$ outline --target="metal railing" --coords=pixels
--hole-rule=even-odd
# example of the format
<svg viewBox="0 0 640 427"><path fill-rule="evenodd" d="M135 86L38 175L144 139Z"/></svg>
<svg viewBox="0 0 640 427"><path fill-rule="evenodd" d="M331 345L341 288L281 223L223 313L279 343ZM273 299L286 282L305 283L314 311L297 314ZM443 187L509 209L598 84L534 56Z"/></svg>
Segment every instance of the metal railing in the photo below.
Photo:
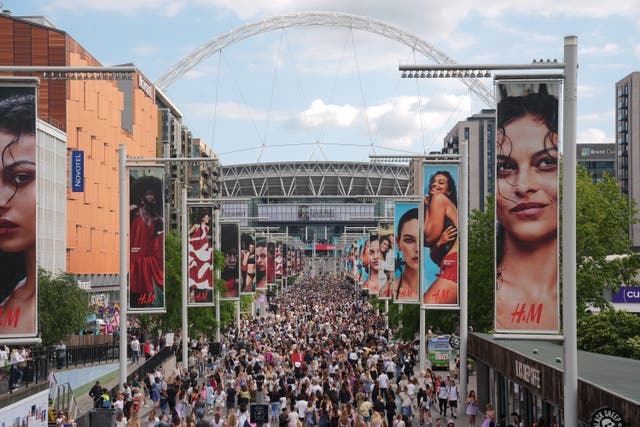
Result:
<svg viewBox="0 0 640 427"><path fill-rule="evenodd" d="M45 359L42 356L36 355L30 359L20 363L8 364L0 369L0 394L8 393L12 393L15 388L23 386L27 387L32 384L36 384L43 381L48 381L49 370Z"/></svg>

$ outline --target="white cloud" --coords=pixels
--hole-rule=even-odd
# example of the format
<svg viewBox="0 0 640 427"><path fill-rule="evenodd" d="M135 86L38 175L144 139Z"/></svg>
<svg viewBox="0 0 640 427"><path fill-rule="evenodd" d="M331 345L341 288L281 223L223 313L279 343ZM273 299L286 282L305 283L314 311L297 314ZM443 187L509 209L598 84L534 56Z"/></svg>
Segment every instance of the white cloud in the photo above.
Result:
<svg viewBox="0 0 640 427"><path fill-rule="evenodd" d="M640 44L637 44L633 46L633 53L636 55L634 56L640 57Z"/></svg>
<svg viewBox="0 0 640 427"><path fill-rule="evenodd" d="M141 11L146 12L154 12L162 16L171 17L175 16L187 6L188 0L87 0L51 0L42 8L46 11L59 13L62 10L78 14L85 12L108 12L121 13L127 15L133 15Z"/></svg>
<svg viewBox="0 0 640 427"><path fill-rule="evenodd" d="M600 129L594 128L590 128L585 130L578 133L576 140L580 143L610 143L614 142L612 137L607 135L605 132Z"/></svg>
<svg viewBox="0 0 640 427"><path fill-rule="evenodd" d="M600 55L615 54L620 52L621 48L618 44L614 43L607 43L602 46L595 46L581 47L579 50L579 54L586 55Z"/></svg>
<svg viewBox="0 0 640 427"><path fill-rule="evenodd" d="M161 51L158 46L146 43L140 43L131 49L132 54L139 56L150 56L156 54Z"/></svg>
<svg viewBox="0 0 640 427"><path fill-rule="evenodd" d="M584 122L605 121L610 123L614 121L615 115L615 110L608 110L610 111L595 113L587 114L578 116L578 123Z"/></svg>
<svg viewBox="0 0 640 427"><path fill-rule="evenodd" d="M601 92L601 88L595 86L583 85L578 85L578 96L580 99L585 98L590 98L594 97L597 93Z"/></svg>
<svg viewBox="0 0 640 427"><path fill-rule="evenodd" d="M321 100L316 98L307 109L296 115L292 123L294 127L305 129L306 128L313 128L321 126L344 128L348 127L353 124L354 120L359 113L359 109L349 104L343 105L326 104Z"/></svg>
<svg viewBox="0 0 640 427"><path fill-rule="evenodd" d="M215 104L209 103L190 103L186 105L186 110L195 118L212 118L215 112L217 119L240 120L245 120L258 121L267 120L267 116L271 120L279 121L287 119L289 116L287 113L279 111L271 111L271 114L266 110L258 109L245 105L233 102L220 102L216 109Z"/></svg>

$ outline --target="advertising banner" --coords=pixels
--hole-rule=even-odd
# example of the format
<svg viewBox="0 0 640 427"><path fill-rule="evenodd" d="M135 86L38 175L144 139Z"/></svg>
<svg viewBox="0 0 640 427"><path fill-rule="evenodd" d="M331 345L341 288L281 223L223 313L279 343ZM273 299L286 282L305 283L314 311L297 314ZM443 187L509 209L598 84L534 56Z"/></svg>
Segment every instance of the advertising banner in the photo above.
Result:
<svg viewBox="0 0 640 427"><path fill-rule="evenodd" d="M441 163L435 164L424 163L423 168L423 211L424 218L423 253L422 300L423 306L430 308L457 307L459 303L458 258L458 224L457 191L459 178L458 165Z"/></svg>
<svg viewBox="0 0 640 427"><path fill-rule="evenodd" d="M160 313L165 311L165 292L164 279L165 275L164 226L164 166L129 167L130 244L129 297L129 311L140 313Z"/></svg>
<svg viewBox="0 0 640 427"><path fill-rule="evenodd" d="M395 255L394 248L395 244L394 233L394 224L391 222L384 222L379 224L379 267L378 280L379 284L378 297L380 299L391 299L391 289L393 284L395 267Z"/></svg>
<svg viewBox="0 0 640 427"><path fill-rule="evenodd" d="M266 237L262 236L258 236L256 239L256 290L267 291L268 275L268 266L269 260L267 248L267 241Z"/></svg>
<svg viewBox="0 0 640 427"><path fill-rule="evenodd" d="M256 292L256 271L255 236L255 232L247 230L241 232L240 236L241 252L241 294L251 294Z"/></svg>
<svg viewBox="0 0 640 427"><path fill-rule="evenodd" d="M37 254L37 237L40 232L37 227L37 176L38 170L36 150L36 130L37 93L35 79L26 79L24 83L16 83L0 80L0 167L3 175L0 181L0 302L0 339L37 337L38 331L38 311Z"/></svg>
<svg viewBox="0 0 640 427"><path fill-rule="evenodd" d="M379 287L380 265L381 267L380 259L379 236L377 230L369 232L369 263L367 283L366 282L364 288L368 290L370 295L378 295Z"/></svg>
<svg viewBox="0 0 640 427"><path fill-rule="evenodd" d="M190 228L188 231L188 256L189 278L189 291L188 306L211 306L214 304L213 295L213 263L214 265L211 219L213 216L213 210L212 206L201 205L203 206L188 206Z"/></svg>
<svg viewBox="0 0 640 427"><path fill-rule="evenodd" d="M613 293L612 298L612 302L617 303L640 303L640 286L620 286L619 290Z"/></svg>
<svg viewBox="0 0 640 427"><path fill-rule="evenodd" d="M275 263L276 255L276 245L275 241L268 240L267 243L267 285L275 285L275 278L276 270L275 272L276 267Z"/></svg>
<svg viewBox="0 0 640 427"><path fill-rule="evenodd" d="M283 272L283 278L285 282L287 285L286 281L290 273L288 268L288 264L289 250L287 243L283 242L282 246Z"/></svg>
<svg viewBox="0 0 640 427"><path fill-rule="evenodd" d="M221 242L221 250L224 256L224 267L221 276L225 284L225 295L220 296L220 300L235 300L239 299L240 291L240 265L238 261L239 247L239 227L238 223L222 223L220 228L221 232L220 238Z"/></svg>
<svg viewBox="0 0 640 427"><path fill-rule="evenodd" d="M559 184L558 148L559 144L559 97L561 89L559 80L528 79L524 80L496 80L497 115L495 161L496 168L495 179L496 244L495 253L495 330L499 333L525 333L556 334L560 332L559 311L559 245L558 228L559 208L558 204Z"/></svg>
<svg viewBox="0 0 640 427"><path fill-rule="evenodd" d="M419 248L420 237L419 235L421 228L419 224L419 206L418 202L395 202L395 211L394 222L396 241L395 250L395 254L398 261L394 276L395 277L391 291L391 295L394 302L406 304L407 303L420 303L420 264L421 252Z"/></svg>
<svg viewBox="0 0 640 427"><path fill-rule="evenodd" d="M284 243L280 240L276 240L275 262L275 274L276 280L278 280L282 279L283 275L283 266L282 247L282 243Z"/></svg>

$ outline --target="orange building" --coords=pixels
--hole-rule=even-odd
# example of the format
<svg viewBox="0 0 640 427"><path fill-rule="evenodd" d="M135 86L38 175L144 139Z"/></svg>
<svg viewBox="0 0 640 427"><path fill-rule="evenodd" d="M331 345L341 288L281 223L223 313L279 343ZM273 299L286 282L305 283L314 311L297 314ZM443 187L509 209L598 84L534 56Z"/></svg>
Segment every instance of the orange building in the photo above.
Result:
<svg viewBox="0 0 640 427"><path fill-rule="evenodd" d="M72 150L84 150L84 193L73 193L67 184L67 260L66 271L81 277L88 286L117 285L119 269L119 219L118 144L126 144L128 157L156 158L156 140L158 133L158 113L153 85L140 73L136 71L133 80L95 80L88 76L75 80L41 80L38 99L38 117L67 133L67 171ZM0 13L0 64L6 66L102 66L102 64L65 32L55 28L43 17L21 18Z"/></svg>

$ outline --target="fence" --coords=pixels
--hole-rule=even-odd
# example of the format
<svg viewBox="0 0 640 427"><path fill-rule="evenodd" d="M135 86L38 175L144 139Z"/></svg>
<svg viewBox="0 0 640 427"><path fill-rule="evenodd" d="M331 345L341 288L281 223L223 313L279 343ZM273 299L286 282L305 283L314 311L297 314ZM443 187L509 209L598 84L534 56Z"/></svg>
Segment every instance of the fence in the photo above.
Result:
<svg viewBox="0 0 640 427"><path fill-rule="evenodd" d="M49 372L55 369L59 370L73 367L119 361L120 350L118 344L104 344L100 345L77 347L69 347L64 351L52 349L32 350L30 360L18 364L8 365L0 368L0 394L12 392L19 378L21 385L27 385L41 381L47 381Z"/></svg>

